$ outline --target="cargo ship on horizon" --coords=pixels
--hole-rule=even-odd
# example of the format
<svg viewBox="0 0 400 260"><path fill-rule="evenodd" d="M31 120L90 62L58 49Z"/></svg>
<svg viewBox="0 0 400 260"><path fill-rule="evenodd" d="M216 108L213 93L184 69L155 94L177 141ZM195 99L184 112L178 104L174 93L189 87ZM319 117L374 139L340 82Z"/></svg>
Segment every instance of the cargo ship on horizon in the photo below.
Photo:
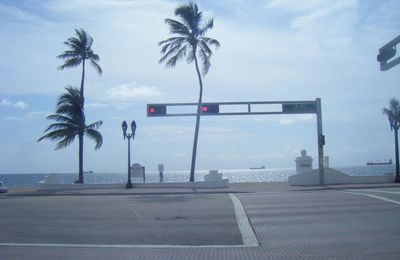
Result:
<svg viewBox="0 0 400 260"><path fill-rule="evenodd" d="M392 159L388 159L390 160L380 161L369 161L367 162L367 166L374 165L389 165L393 164L393 163Z"/></svg>

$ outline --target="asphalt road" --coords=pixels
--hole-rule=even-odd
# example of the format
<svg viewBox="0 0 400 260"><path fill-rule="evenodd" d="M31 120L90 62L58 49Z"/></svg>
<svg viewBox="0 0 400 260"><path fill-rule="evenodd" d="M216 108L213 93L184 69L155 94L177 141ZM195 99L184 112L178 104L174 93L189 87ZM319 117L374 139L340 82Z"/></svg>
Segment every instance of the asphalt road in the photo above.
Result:
<svg viewBox="0 0 400 260"><path fill-rule="evenodd" d="M229 245L238 245L243 242L237 224L232 202L228 194L223 195L158 195L136 196L129 195L123 196L51 196L29 197L1 197L0 202L0 243L86 244L105 245Z"/></svg>
<svg viewBox="0 0 400 260"><path fill-rule="evenodd" d="M0 198L0 227L6 233L0 232L0 259L78 259L251 259L400 259L400 247L397 242L400 236L400 188L297 191L247 193L237 194L243 205L260 244L252 247L239 246L241 239L237 226L231 200L227 194L148 196L129 195L119 196L74 196L18 197ZM71 242L94 243L99 247L56 246L50 244ZM165 248L140 246L146 244L169 244L164 240L176 241L175 246ZM128 244L125 240L138 244L136 248L106 247L114 243ZM3 244L11 241L28 243L20 246ZM50 243L39 247L28 244L33 242ZM40 237L30 234L34 230L42 232ZM39 226L29 228L29 224ZM128 232L126 226L132 227ZM181 248L178 244L187 245Z"/></svg>

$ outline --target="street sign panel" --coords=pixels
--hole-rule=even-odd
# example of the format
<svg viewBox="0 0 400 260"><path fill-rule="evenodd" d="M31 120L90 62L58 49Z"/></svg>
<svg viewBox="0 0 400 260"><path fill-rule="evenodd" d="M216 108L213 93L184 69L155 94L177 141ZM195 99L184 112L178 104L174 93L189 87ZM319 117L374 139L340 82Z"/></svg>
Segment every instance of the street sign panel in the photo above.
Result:
<svg viewBox="0 0 400 260"><path fill-rule="evenodd" d="M400 34L399 36L395 38L391 41L383 46L379 49L379 53L377 56L377 60L380 64L380 70L382 71L386 71L399 64L400 64L400 56L396 58L392 58L396 55L396 47L400 42Z"/></svg>
<svg viewBox="0 0 400 260"><path fill-rule="evenodd" d="M312 113L316 113L316 106L315 102L311 103L301 103L295 104L297 103L287 104L282 104L282 111L283 113L292 114L299 114Z"/></svg>

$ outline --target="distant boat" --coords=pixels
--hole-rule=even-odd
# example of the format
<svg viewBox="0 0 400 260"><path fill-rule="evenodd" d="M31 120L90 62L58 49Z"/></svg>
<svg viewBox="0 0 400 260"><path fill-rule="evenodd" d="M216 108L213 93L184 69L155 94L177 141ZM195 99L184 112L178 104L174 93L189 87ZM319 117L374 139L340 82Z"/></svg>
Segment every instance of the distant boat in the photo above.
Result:
<svg viewBox="0 0 400 260"><path fill-rule="evenodd" d="M94 172L90 170L91 171L84 171L84 173L94 173Z"/></svg>
<svg viewBox="0 0 400 260"><path fill-rule="evenodd" d="M368 161L367 164L368 166L375 165L389 165L393 164L392 160L390 158L389 160L381 161Z"/></svg>
<svg viewBox="0 0 400 260"><path fill-rule="evenodd" d="M251 167L248 169L263 169L267 168L263 165L259 167Z"/></svg>

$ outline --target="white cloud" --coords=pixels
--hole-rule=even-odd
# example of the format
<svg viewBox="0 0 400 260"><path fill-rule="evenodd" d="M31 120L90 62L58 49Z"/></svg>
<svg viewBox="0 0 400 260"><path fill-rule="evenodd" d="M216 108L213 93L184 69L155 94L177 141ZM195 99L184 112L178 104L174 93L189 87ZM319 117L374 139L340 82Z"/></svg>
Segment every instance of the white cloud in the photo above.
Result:
<svg viewBox="0 0 400 260"><path fill-rule="evenodd" d="M109 104L94 102L90 102L85 104L85 108L105 108L109 107Z"/></svg>
<svg viewBox="0 0 400 260"><path fill-rule="evenodd" d="M132 1L120 0L95 0L97 1L89 0L71 0L67 1L51 1L47 3L47 8L53 11L65 12L66 11L79 11L86 10L84 11L103 10L110 11L110 9L115 9L119 10L132 8L133 9L139 9L147 7L166 7L173 6L171 2L160 0Z"/></svg>
<svg viewBox="0 0 400 260"><path fill-rule="evenodd" d="M342 31L346 32L348 28L352 28L357 17L357 1L351 1L347 0L345 1L338 1L332 2L320 8L318 8L304 15L301 15L294 19L291 26L295 29L313 29L317 28L322 29L329 31Z"/></svg>
<svg viewBox="0 0 400 260"><path fill-rule="evenodd" d="M284 11L289 12L294 12L307 11L314 10L329 3L335 2L331 0L295 0L297 1L289 0L270 0L265 6L265 8L270 9L275 9Z"/></svg>
<svg viewBox="0 0 400 260"><path fill-rule="evenodd" d="M157 126L147 126L143 127L143 132L144 132L146 136L150 137L159 136L164 136L164 137L168 135L178 136L181 138L184 136L188 136L188 135L193 133L194 131L194 127L188 126L167 125L159 125Z"/></svg>
<svg viewBox="0 0 400 260"><path fill-rule="evenodd" d="M3 106L12 106L12 102L7 99L3 98L2 100L1 98L0 105Z"/></svg>
<svg viewBox="0 0 400 260"><path fill-rule="evenodd" d="M161 95L162 93L157 87L141 85L137 85L136 81L131 83L123 84L117 87L112 88L108 91L108 95L111 100L118 101L129 101L139 99L145 99L157 97Z"/></svg>
<svg viewBox="0 0 400 260"><path fill-rule="evenodd" d="M305 0L292 1L288 0L274 0L267 3L266 8L269 11L277 11L286 12L291 14L290 28L296 31L303 41L307 41L311 44L316 44L332 50L345 46L351 46L352 39L359 30L356 30L357 24L360 18L359 0L313 0L309 1Z"/></svg>
<svg viewBox="0 0 400 260"><path fill-rule="evenodd" d="M44 119L49 115L53 113L46 111L38 111L36 112L31 112L19 117L15 116L11 116L3 117L2 120L7 121L27 121L40 120Z"/></svg>
<svg viewBox="0 0 400 260"><path fill-rule="evenodd" d="M20 9L7 5L5 5L0 3L0 15L1 13L3 19L10 19L19 21L23 22L27 22L29 23L38 21L42 20L37 16L33 14L23 11Z"/></svg>
<svg viewBox="0 0 400 260"><path fill-rule="evenodd" d="M17 108L24 109L28 106L27 105L25 102L21 101L17 101L13 106Z"/></svg>
<svg viewBox="0 0 400 260"><path fill-rule="evenodd" d="M306 115L299 115L295 117L284 117L280 119L279 124L282 125L290 125L298 123L302 123L307 122L314 121L314 115L308 114L304 114Z"/></svg>
<svg viewBox="0 0 400 260"><path fill-rule="evenodd" d="M23 109L27 108L28 105L25 102L21 101L13 102L5 98L2 98L0 102L0 106L12 107L16 108Z"/></svg>

